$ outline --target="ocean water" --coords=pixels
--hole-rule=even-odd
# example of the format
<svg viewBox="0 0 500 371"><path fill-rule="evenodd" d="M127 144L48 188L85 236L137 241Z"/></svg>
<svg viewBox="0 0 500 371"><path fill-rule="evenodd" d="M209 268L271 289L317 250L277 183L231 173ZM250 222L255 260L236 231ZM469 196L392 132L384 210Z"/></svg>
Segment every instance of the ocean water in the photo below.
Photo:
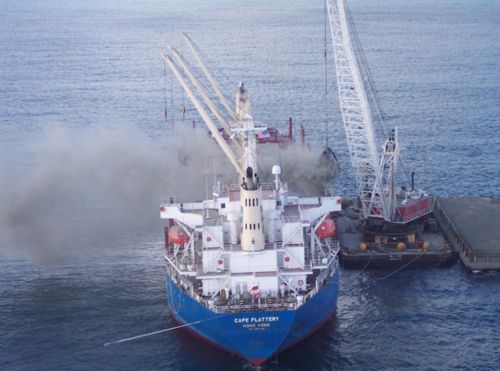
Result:
<svg viewBox="0 0 500 371"><path fill-rule="evenodd" d="M285 129L289 115L305 127L308 144L317 149L325 145L324 120L323 5L321 1L95 1L1 1L0 23L0 370L108 369L224 370L253 369L246 361L214 349L179 330L105 347L104 343L173 326L165 300L162 261L162 226L158 218L158 199L177 192L180 198L204 192L205 157L214 152L208 141L186 129L196 117L164 68L159 53L167 45L176 45L185 54L179 34L186 30L202 49L229 96L239 81L244 81L251 94L255 119ZM500 107L500 2L471 0L400 1L348 1L389 125L399 127L406 165L417 172L417 182L434 194L445 196L498 196L500 192L500 142L498 138ZM450 268L402 271L341 271L341 289L336 316L312 337L264 365L265 370L398 369L451 369L490 370L500 369L500 278L498 274L469 274L458 264ZM336 95L333 59L329 49L328 140L341 162L341 177L331 186L345 198L355 192ZM178 167L175 158L180 147L185 149L193 164L191 170ZM188 107L187 119L182 120L182 104ZM164 119L165 101L169 112L169 122Z"/></svg>

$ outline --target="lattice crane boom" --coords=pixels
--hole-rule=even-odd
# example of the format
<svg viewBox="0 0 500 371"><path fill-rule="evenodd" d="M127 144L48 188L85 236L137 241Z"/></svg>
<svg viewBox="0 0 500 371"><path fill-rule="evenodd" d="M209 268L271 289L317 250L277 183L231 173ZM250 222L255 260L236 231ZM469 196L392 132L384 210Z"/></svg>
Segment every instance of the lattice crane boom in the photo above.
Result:
<svg viewBox="0 0 500 371"><path fill-rule="evenodd" d="M390 201L384 188L381 170L383 166L379 163L371 111L359 66L351 40L347 21L345 5L343 0L326 0L334 54L340 107L353 168L362 205L362 209L364 218L373 217L383 218L387 220L391 219Z"/></svg>

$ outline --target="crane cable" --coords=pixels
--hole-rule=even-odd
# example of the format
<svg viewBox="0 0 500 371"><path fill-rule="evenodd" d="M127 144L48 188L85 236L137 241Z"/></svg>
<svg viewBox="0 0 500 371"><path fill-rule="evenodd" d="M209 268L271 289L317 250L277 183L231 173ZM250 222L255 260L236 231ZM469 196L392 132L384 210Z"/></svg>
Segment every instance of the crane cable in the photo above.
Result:
<svg viewBox="0 0 500 371"><path fill-rule="evenodd" d="M367 91L367 95L376 122L381 130L384 137L387 137L386 116L380 99L375 84L371 70L367 61L366 55L360 40L349 8L346 3L345 9L346 9L347 24L349 28L350 32L353 36L353 45L359 53L356 53L357 60L362 68L362 75L368 83L369 88ZM398 158L401 164L406 177L408 181L411 181L411 176L400 154Z"/></svg>
<svg viewBox="0 0 500 371"><path fill-rule="evenodd" d="M355 56L362 70L360 71L365 80L368 84L367 95L375 117L374 117L384 136L387 136L385 124L385 116L380 99L379 99L377 90L374 83L371 70L367 61L366 55L360 40L349 8L346 3L345 10L346 8L346 20L350 33L353 37L353 45L357 52Z"/></svg>
<svg viewBox="0 0 500 371"><path fill-rule="evenodd" d="M168 123L168 110L167 105L168 107L167 98L167 80L166 82L167 76L167 68L166 63L167 62L163 61L163 71L164 91L164 117L165 123Z"/></svg>
<svg viewBox="0 0 500 371"><path fill-rule="evenodd" d="M328 148L328 75L327 52L327 5L325 0L324 5L324 74L325 78L324 95L325 103L324 101L325 107L325 147Z"/></svg>

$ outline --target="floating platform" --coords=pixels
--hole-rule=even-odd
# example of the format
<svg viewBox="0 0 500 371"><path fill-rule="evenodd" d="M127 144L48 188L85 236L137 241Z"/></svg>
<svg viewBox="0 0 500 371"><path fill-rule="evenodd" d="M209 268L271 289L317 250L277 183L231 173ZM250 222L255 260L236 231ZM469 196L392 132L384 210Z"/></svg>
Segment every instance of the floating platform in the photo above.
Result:
<svg viewBox="0 0 500 371"><path fill-rule="evenodd" d="M427 267L447 267L453 264L456 260L456 254L443 235L438 229L436 221L431 217L426 224L426 228L422 232L418 234L418 240L426 242L425 246L417 243L407 247L403 251L399 251L390 243L383 244L365 243L365 249L360 249L360 245L363 245L361 228L359 222L359 214L351 209L347 209L337 222L339 234L340 250L340 258L342 266L346 268L377 269L389 269Z"/></svg>
<svg viewBox="0 0 500 371"><path fill-rule="evenodd" d="M441 229L449 242L457 253L464 266L470 270L500 270L500 198L479 198L475 197L459 198L449 198L437 197L435 201L434 213Z"/></svg>

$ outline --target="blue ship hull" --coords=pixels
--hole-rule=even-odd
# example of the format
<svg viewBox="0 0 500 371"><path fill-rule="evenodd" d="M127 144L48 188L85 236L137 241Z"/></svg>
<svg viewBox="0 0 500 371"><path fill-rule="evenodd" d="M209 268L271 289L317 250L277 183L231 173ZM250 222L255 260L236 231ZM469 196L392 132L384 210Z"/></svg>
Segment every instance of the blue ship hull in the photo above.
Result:
<svg viewBox="0 0 500 371"><path fill-rule="evenodd" d="M166 277L167 295L167 300L174 318L182 324L193 324L188 327L192 332L216 346L229 352L237 354L255 364L260 364L273 355L299 342L324 324L333 314L335 310L339 291L339 269L337 268L335 273L316 295L296 310L272 311L257 311L240 313L220 314L215 313L196 301L174 284L170 278Z"/></svg>

